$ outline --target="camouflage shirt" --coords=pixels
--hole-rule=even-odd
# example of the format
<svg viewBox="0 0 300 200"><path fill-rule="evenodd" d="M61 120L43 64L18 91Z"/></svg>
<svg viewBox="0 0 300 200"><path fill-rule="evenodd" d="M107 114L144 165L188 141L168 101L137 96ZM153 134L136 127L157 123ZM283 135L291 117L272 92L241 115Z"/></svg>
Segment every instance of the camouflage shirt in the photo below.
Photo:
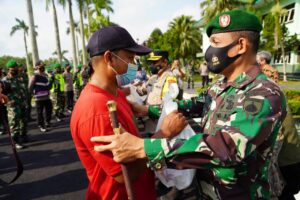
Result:
<svg viewBox="0 0 300 200"><path fill-rule="evenodd" d="M149 160L150 166L157 170L165 165L172 168L184 169L187 168L198 168L197 178L201 186L204 199L270 199L270 192L268 180L268 168L271 151L279 129L286 114L286 103L285 98L280 89L274 82L269 81L267 77L262 73L258 67L254 66L250 70L239 75L234 82L227 82L225 77L221 79L208 90L208 95L210 95L212 100L209 108L202 121L203 132L191 137L187 140L177 139L144 139L145 151Z"/></svg>
<svg viewBox="0 0 300 200"><path fill-rule="evenodd" d="M275 68L274 69L271 65L267 64L263 66L261 66L261 70L266 76L270 78L277 83L278 83L279 79L279 73Z"/></svg>
<svg viewBox="0 0 300 200"><path fill-rule="evenodd" d="M3 80L7 82L9 89L8 88L8 93L7 95L10 101L9 100L8 106L14 107L17 106L26 105L26 101L23 100L26 99L24 92L24 91L20 82L18 78L19 77L14 77L6 76Z"/></svg>

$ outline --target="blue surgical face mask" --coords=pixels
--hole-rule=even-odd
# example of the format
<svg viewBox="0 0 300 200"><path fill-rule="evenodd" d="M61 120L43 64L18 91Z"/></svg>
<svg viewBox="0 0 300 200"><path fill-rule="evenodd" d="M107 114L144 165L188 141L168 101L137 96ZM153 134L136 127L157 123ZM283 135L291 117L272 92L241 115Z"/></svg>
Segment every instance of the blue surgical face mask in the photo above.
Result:
<svg viewBox="0 0 300 200"><path fill-rule="evenodd" d="M113 53L112 54L122 61L127 64L127 72L123 74L119 74L113 67L111 67L114 72L116 73L116 77L118 81L118 84L121 86L129 84L133 82L136 76L137 69L137 65L130 63L126 62L125 60Z"/></svg>

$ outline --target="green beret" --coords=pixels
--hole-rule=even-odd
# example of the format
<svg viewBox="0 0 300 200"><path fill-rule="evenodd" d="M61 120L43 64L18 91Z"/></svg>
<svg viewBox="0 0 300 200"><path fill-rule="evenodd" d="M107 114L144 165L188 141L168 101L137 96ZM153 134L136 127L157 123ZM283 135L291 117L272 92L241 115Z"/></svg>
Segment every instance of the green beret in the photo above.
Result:
<svg viewBox="0 0 300 200"><path fill-rule="evenodd" d="M82 67L82 65L78 65L77 68L77 69L81 69Z"/></svg>
<svg viewBox="0 0 300 200"><path fill-rule="evenodd" d="M56 69L61 68L61 65L59 63L55 63L57 64L54 64L54 68Z"/></svg>
<svg viewBox="0 0 300 200"><path fill-rule="evenodd" d="M18 66L17 62L14 60L13 59L9 60L6 64L6 67L9 68L13 68Z"/></svg>
<svg viewBox="0 0 300 200"><path fill-rule="evenodd" d="M215 17L211 21L206 28L206 32L208 37L215 33L231 32L238 31L252 31L259 32L262 30L262 26L260 21L257 16L251 13L241 10L237 9L225 12L219 14Z"/></svg>

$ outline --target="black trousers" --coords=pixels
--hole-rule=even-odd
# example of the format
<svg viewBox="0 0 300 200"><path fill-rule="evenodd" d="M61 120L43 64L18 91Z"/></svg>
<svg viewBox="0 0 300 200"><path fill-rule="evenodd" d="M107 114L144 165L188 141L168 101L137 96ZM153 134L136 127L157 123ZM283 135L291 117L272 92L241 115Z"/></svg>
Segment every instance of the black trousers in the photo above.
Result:
<svg viewBox="0 0 300 200"><path fill-rule="evenodd" d="M45 114L46 122L49 123L50 123L52 114L52 103L50 99L45 100L37 101L36 100L37 115L37 119L38 125L42 126L43 128L45 125L44 115L44 111L45 109Z"/></svg>
<svg viewBox="0 0 300 200"><path fill-rule="evenodd" d="M207 86L209 82L209 76L202 76L202 87Z"/></svg>
<svg viewBox="0 0 300 200"><path fill-rule="evenodd" d="M2 104L0 104L0 124L2 125L4 133L5 132L7 132L9 127L7 127L8 123L8 118L6 106L5 106Z"/></svg>
<svg viewBox="0 0 300 200"><path fill-rule="evenodd" d="M66 103L67 109L71 110L73 109L74 101L74 91L67 91L65 92L66 96Z"/></svg>

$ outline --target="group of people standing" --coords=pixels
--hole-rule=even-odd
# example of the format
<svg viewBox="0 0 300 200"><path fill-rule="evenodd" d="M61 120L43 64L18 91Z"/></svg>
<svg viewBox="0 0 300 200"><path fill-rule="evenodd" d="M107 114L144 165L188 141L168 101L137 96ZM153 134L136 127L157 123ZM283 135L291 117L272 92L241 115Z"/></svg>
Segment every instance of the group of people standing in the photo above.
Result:
<svg viewBox="0 0 300 200"><path fill-rule="evenodd" d="M71 71L73 67L69 64L66 64L64 71L59 63L54 64L54 71L48 70L48 74L46 71L45 65L43 61L38 61L35 65L34 73L29 79L24 67L20 65L14 60L9 60L6 65L7 71L6 76L2 77L0 82L1 93L1 100L0 104L1 108L1 118L0 122L3 126L3 134L8 133L9 129L13 140L17 149L24 148L24 143L30 142L27 133L27 124L31 117L31 109L32 99L34 100L37 112L37 124L41 132L46 132L51 126L52 113L54 109L54 115L57 121L61 121L65 116L65 104L68 112L72 113L74 102L74 91L75 89L76 99L78 98L82 89L87 82L87 75L86 68L82 69L81 65L77 66L74 75Z"/></svg>

